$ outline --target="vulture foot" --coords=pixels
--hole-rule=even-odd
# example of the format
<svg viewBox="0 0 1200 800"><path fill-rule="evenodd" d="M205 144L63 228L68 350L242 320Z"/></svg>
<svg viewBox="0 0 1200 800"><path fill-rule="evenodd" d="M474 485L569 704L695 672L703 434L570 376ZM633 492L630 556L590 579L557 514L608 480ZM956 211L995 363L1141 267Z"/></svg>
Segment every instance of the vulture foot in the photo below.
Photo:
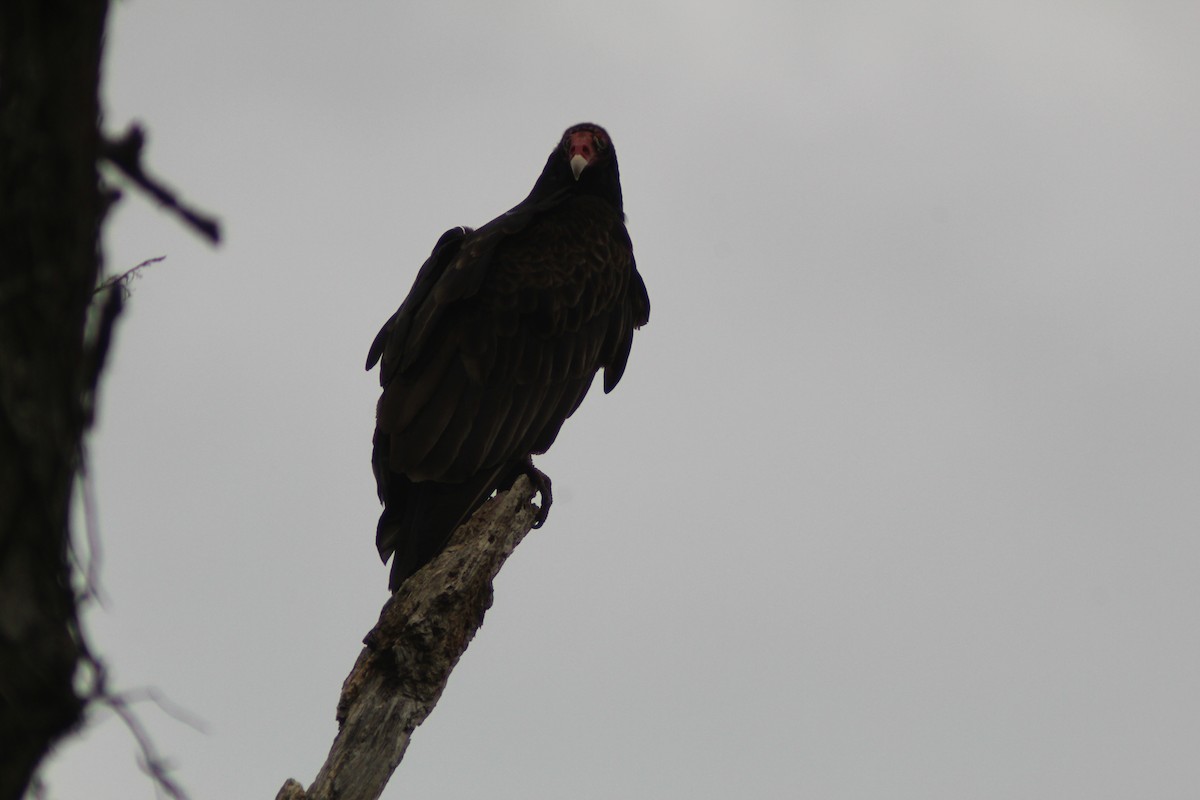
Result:
<svg viewBox="0 0 1200 800"><path fill-rule="evenodd" d="M547 518L552 502L551 480L548 475L536 468L532 463L532 459L528 458L522 465L519 474L527 475L540 497L541 501L537 515L534 520L532 527L536 529L541 528Z"/></svg>

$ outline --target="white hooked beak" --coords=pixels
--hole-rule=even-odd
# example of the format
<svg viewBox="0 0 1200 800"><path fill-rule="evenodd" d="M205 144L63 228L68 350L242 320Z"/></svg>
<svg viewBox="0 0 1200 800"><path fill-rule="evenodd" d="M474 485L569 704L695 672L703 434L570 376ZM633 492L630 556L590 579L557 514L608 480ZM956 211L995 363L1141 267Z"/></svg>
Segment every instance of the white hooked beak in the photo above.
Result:
<svg viewBox="0 0 1200 800"><path fill-rule="evenodd" d="M589 163L587 158L581 154L575 154L569 161L575 179L578 180L580 175L583 170Z"/></svg>

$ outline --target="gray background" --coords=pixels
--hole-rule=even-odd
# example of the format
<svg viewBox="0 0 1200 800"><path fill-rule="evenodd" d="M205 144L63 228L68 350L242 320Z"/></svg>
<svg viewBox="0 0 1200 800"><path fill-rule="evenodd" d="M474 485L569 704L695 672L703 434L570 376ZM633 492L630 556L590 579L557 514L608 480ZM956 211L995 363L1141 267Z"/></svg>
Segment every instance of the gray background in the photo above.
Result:
<svg viewBox="0 0 1200 800"><path fill-rule="evenodd" d="M271 798L287 776L310 782L333 739L337 693L387 592L371 539L378 508L368 461L377 378L361 369L367 347L443 229L483 223L525 196L565 126L588 119L607 126L620 155L630 229L654 309L614 394L593 393L541 465L555 480L557 502L547 527L528 538L497 580L495 606L384 796L442 798L1184 798L1200 793L1200 648L1197 631L1200 506L1200 278L1200 5L1178 2L868 2L174 3L116 2L104 78L108 129L146 120L151 167L225 222L228 242L214 252L131 191L106 234L110 270L167 255L138 281L121 329L92 448L107 604L87 619L120 687L154 686L208 724L202 735L144 704L140 712L195 798ZM98 713L83 740L66 747L47 772L54 798L151 796L120 723Z"/></svg>

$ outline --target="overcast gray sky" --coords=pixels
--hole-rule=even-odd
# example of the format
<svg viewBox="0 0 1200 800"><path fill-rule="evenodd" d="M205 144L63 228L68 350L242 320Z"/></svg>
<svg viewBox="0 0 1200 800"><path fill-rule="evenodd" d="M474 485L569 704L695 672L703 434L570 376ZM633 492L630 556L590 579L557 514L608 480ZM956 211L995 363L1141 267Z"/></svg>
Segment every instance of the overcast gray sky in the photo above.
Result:
<svg viewBox="0 0 1200 800"><path fill-rule="evenodd" d="M154 686L208 724L200 734L145 705L141 713L194 798L270 798L288 776L310 783L333 738L336 696L386 595L387 571L373 551L377 500L368 461L378 379L361 369L368 346L443 229L482 223L524 198L564 127L587 119L608 127L620 157L630 230L654 308L615 393L593 393L540 464L555 480L556 502L547 526L527 539L498 578L495 605L431 718L419 731L384 797L525 798L1185 798L1200 792L1200 336L1200 5L1168 2L518 2L124 2L114 4L104 79L108 129L145 121L152 168L225 223L228 241L214 252L130 190L106 233L111 271L165 254L137 283L121 328L92 450L108 604L87 619L119 687ZM103 717L47 771L54 798L152 796L119 723Z"/></svg>

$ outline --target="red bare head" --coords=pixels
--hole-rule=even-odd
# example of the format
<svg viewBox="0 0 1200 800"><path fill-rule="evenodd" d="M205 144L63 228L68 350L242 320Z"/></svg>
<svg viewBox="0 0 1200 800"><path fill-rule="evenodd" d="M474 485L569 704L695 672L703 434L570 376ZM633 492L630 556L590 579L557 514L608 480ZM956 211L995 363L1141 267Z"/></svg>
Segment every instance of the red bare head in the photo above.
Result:
<svg viewBox="0 0 1200 800"><path fill-rule="evenodd" d="M577 181L583 170L609 149L610 143L606 131L597 125L584 123L569 128L564 135L562 145L572 169L574 175Z"/></svg>

